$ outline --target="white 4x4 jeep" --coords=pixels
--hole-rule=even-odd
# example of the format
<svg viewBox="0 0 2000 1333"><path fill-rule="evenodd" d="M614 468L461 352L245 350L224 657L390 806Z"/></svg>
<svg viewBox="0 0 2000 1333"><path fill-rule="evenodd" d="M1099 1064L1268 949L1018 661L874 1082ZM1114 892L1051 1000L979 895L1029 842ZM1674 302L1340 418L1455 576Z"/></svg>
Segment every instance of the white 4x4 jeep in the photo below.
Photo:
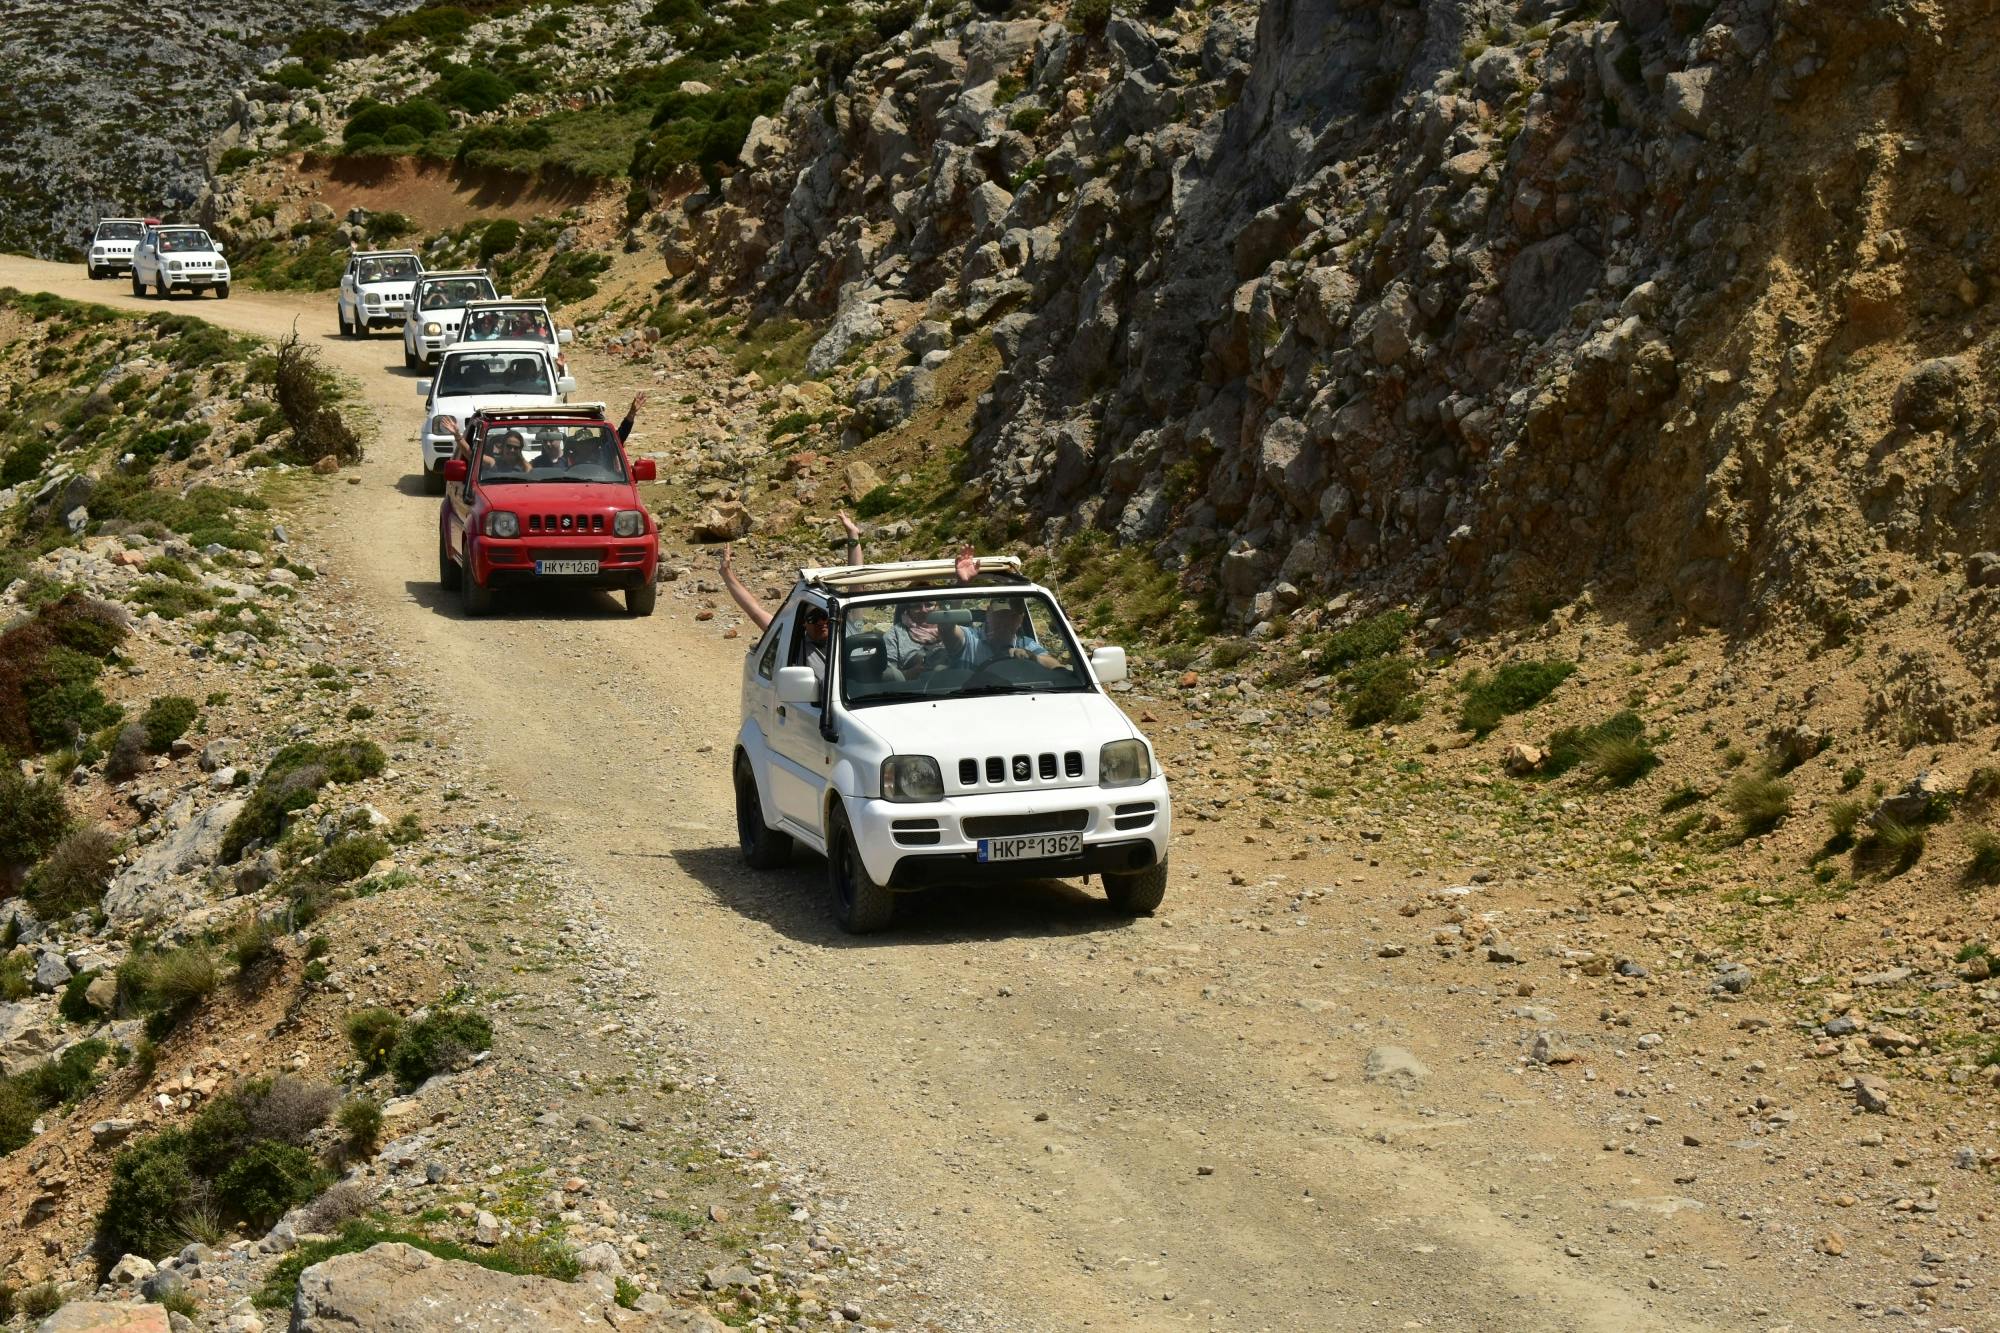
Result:
<svg viewBox="0 0 2000 1333"><path fill-rule="evenodd" d="M337 294L337 319L341 336L366 336L378 325L403 325L415 282L425 271L415 251L352 251Z"/></svg>
<svg viewBox="0 0 2000 1333"><path fill-rule="evenodd" d="M220 299L227 299L230 291L230 270L220 248L202 227L189 225L148 226L134 252L131 264L133 296L144 297L149 284L162 299L181 288L197 295L211 287Z"/></svg>
<svg viewBox="0 0 2000 1333"><path fill-rule="evenodd" d="M485 270L427 271L416 281L403 326L404 366L413 370L431 363L443 349L458 337L468 303L475 301L497 299L493 283Z"/></svg>
<svg viewBox="0 0 2000 1333"><path fill-rule="evenodd" d="M1101 687L1125 676L1124 650L1105 646L1086 656L1051 592L1024 579L1014 557L985 557L973 585L958 584L950 560L806 570L745 661L739 734L733 761L739 844L754 869L784 865L797 843L825 854L838 924L857 934L889 925L897 892L959 883L1100 876L1114 911L1147 914L1161 903L1167 881L1171 811L1167 784L1150 744Z"/></svg>
<svg viewBox="0 0 2000 1333"><path fill-rule="evenodd" d="M91 280L131 270L134 252L146 229L146 220L129 218L104 218L98 223L86 245L86 273Z"/></svg>

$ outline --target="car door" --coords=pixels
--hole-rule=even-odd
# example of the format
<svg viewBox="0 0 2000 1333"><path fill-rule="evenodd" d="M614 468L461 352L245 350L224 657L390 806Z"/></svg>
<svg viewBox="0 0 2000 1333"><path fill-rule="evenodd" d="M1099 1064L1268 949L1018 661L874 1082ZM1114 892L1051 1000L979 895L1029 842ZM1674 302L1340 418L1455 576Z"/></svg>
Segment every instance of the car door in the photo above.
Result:
<svg viewBox="0 0 2000 1333"><path fill-rule="evenodd" d="M773 757L770 787L772 798L781 819L817 841L821 838L820 811L833 764L833 746L822 737L820 727L825 695L815 704L786 704L776 701L775 689L769 694L770 714L766 735ZM781 629L779 663L786 666L806 665L806 642L798 614L804 604L824 605L808 594L799 594L788 604Z"/></svg>
<svg viewBox="0 0 2000 1333"><path fill-rule="evenodd" d="M475 497L474 465L477 461L479 451L478 438L476 435L469 453L467 478L463 482L447 483L445 505L445 539L451 551L463 558L466 552L465 536L469 526Z"/></svg>
<svg viewBox="0 0 2000 1333"><path fill-rule="evenodd" d="M144 235L135 250L134 257L134 274L148 283L156 281L156 272L147 266L153 262L156 233L149 229Z"/></svg>

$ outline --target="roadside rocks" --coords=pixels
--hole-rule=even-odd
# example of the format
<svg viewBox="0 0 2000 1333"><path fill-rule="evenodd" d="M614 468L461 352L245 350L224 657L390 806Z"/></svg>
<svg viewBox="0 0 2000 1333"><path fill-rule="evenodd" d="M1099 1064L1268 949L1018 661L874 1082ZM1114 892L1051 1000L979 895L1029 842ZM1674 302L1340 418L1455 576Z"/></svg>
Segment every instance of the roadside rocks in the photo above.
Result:
<svg viewBox="0 0 2000 1333"><path fill-rule="evenodd" d="M1385 1085L1403 1091L1412 1090L1431 1075L1429 1068L1411 1052L1405 1048L1396 1046L1378 1046L1367 1051L1363 1064L1363 1077L1366 1082Z"/></svg>

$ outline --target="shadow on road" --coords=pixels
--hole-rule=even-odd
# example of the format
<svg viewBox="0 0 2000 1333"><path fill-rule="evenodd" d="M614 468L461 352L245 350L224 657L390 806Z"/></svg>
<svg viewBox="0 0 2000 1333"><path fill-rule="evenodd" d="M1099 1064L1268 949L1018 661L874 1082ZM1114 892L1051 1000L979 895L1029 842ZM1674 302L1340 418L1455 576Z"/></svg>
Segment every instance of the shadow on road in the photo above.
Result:
<svg viewBox="0 0 2000 1333"><path fill-rule="evenodd" d="M969 885L900 895L894 925L877 935L857 936L844 933L833 920L823 857L800 850L792 867L776 871L753 871L743 864L736 846L676 849L670 857L719 902L747 918L769 924L792 940L829 947L873 947L951 944L1008 937L1034 938L1117 932L1130 923L1111 914L1101 897L1070 882L1028 881L1012 885Z"/></svg>
<svg viewBox="0 0 2000 1333"><path fill-rule="evenodd" d="M405 580L406 593L417 605L450 619L492 621L595 621L607 619L628 620L622 599L615 593L590 589L512 589L498 592L492 611L478 617L465 617L457 593L445 590L434 578Z"/></svg>

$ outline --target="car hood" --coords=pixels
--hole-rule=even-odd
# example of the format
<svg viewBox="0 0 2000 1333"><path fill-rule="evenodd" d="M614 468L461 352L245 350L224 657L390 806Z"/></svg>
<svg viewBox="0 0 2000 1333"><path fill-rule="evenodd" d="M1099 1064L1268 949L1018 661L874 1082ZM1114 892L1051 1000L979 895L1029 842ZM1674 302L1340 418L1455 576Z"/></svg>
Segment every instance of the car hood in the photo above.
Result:
<svg viewBox="0 0 2000 1333"><path fill-rule="evenodd" d="M949 768L961 758L1005 754L1084 749L1094 769L1097 748L1105 742L1137 735L1130 721L1106 695L1095 693L1049 693L894 703L852 710L846 715L875 734L896 753L932 755Z"/></svg>
<svg viewBox="0 0 2000 1333"><path fill-rule="evenodd" d="M474 395L434 398L429 409L429 415L452 415L464 422L471 412L482 407L506 407L533 404L546 404L551 400L548 393L525 395L512 394Z"/></svg>
<svg viewBox="0 0 2000 1333"><path fill-rule="evenodd" d="M499 504L502 496L509 502L551 511L590 511L602 508L638 508L630 482L567 482L533 481L526 483L502 483L486 491L490 499Z"/></svg>

